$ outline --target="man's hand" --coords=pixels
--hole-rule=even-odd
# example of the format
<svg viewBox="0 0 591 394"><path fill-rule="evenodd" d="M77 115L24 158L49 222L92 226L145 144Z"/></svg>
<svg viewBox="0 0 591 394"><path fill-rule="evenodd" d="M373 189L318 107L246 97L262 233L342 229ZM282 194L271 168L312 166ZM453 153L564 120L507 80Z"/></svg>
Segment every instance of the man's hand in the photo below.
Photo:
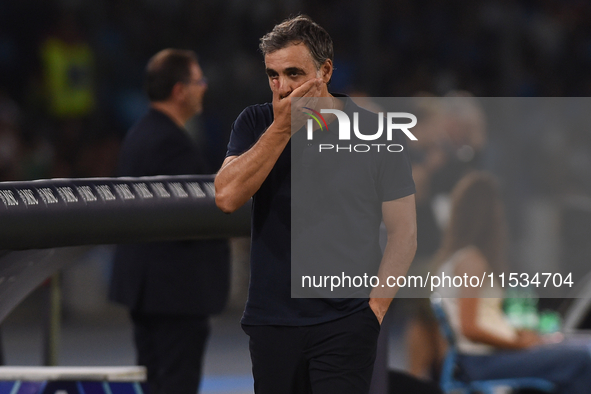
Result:
<svg viewBox="0 0 591 394"><path fill-rule="evenodd" d="M388 309L392 299L388 298L370 298L369 305L381 325L385 315Z"/></svg>
<svg viewBox="0 0 591 394"><path fill-rule="evenodd" d="M380 283L387 283L388 276L405 276L415 253L416 247L416 213L414 194L402 198L382 203L382 214L388 235L387 242L378 272ZM383 287L379 286L373 288L370 294L369 304L381 324L390 304L398 289L397 287Z"/></svg>
<svg viewBox="0 0 591 394"><path fill-rule="evenodd" d="M292 128L294 132L304 126L308 117L302 112L301 107L306 106L310 104L302 104L308 100L299 100L298 111L293 114L294 118L292 119L292 97L305 97L310 98L315 97L319 97L321 93L321 86L323 82L321 78L314 78L305 82L285 97L281 97L277 90L273 89L273 99L274 125L278 130L291 135Z"/></svg>
<svg viewBox="0 0 591 394"><path fill-rule="evenodd" d="M273 101L274 121L251 148L240 156L233 156L226 158L215 179L216 197L216 204L223 212L230 213L242 206L250 198L256 193L272 169L291 137L291 97L319 97L322 80L317 78L307 81L285 97L281 97L277 91L273 89Z"/></svg>

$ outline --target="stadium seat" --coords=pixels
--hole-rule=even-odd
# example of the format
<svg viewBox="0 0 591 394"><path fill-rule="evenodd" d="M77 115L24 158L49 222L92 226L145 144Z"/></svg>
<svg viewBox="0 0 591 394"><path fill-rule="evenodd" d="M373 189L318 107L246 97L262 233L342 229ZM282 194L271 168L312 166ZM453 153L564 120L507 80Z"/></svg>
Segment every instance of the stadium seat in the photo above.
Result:
<svg viewBox="0 0 591 394"><path fill-rule="evenodd" d="M443 391L447 394L470 394L474 393L489 394L495 394L499 392L507 392L511 393L521 390L536 390L540 392L551 393L556 389L553 383L540 378L520 378L504 379L482 380L471 380L463 371L457 359L457 349L455 336L441 302L441 298L437 294L431 295L431 305L440 327L441 331L445 338L448 344L448 350L444 360L441 373L440 384Z"/></svg>

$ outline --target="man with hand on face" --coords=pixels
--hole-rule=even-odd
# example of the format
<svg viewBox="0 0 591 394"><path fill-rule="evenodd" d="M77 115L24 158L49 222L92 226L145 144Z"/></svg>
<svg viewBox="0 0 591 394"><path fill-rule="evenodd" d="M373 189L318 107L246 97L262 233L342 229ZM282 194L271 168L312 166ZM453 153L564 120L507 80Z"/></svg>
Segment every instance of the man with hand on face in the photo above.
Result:
<svg viewBox="0 0 591 394"><path fill-rule="evenodd" d="M203 356L209 331L209 315L221 312L226 302L229 283L229 251L226 239L212 240L192 240L118 245L115 254L110 292L110 299L126 306L129 310L133 325L138 364L147 366L147 379L151 394L196 394L200 382ZM202 155L185 127L188 120L202 111L202 102L207 84L194 52L186 50L164 49L151 58L146 68L145 87L151 103L148 113L135 124L127 134L122 146L118 166L118 175L135 177L165 175L208 174Z"/></svg>
<svg viewBox="0 0 591 394"><path fill-rule="evenodd" d="M364 111L349 100L333 100L327 85L333 73L333 53L332 40L326 31L306 16L298 16L283 22L262 38L260 44L273 97L272 103L251 106L245 109L234 122L226 158L215 180L217 205L224 212L233 212L253 197L251 263L249 294L242 321L243 330L249 335L256 394L343 393L368 393L374 362L380 325L392 298L352 298L340 299L291 297L291 217L292 195L291 182L292 108L292 97L329 99L345 112ZM414 254L415 242L414 185L406 155L392 155L392 159L398 160L399 167L391 177L387 171L380 176L385 182L380 187L380 200L374 201L378 212L374 232L377 248L377 233L382 214L388 230L388 243L385 254L395 267L389 274L404 275ZM375 178L363 182L374 184ZM351 216L361 214L352 209Z"/></svg>

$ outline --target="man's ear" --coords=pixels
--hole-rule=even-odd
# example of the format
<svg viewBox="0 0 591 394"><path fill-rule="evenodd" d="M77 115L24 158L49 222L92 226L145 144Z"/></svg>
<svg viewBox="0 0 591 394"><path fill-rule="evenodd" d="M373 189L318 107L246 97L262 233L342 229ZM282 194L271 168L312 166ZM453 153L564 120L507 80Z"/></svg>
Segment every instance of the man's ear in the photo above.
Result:
<svg viewBox="0 0 591 394"><path fill-rule="evenodd" d="M183 99L185 95L185 89L186 85L185 84L181 82L177 82L173 87L171 91L170 98L176 100Z"/></svg>
<svg viewBox="0 0 591 394"><path fill-rule="evenodd" d="M330 80L332 75L333 69L333 64L331 59L327 59L322 65L320 68L320 74L322 79L324 83L328 83Z"/></svg>

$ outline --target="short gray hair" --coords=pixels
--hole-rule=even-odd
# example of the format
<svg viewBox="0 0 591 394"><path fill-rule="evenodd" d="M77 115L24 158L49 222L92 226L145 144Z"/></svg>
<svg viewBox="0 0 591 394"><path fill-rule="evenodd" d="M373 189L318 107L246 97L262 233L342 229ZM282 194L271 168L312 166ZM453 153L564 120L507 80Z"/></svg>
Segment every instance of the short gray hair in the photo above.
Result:
<svg viewBox="0 0 591 394"><path fill-rule="evenodd" d="M300 15L290 18L275 26L272 31L268 33L260 39L259 47L263 54L265 55L294 44L304 43L309 50L317 69L319 69L325 61L329 59L332 61L334 56L333 47L333 42L329 34L320 26L313 21L307 15Z"/></svg>

